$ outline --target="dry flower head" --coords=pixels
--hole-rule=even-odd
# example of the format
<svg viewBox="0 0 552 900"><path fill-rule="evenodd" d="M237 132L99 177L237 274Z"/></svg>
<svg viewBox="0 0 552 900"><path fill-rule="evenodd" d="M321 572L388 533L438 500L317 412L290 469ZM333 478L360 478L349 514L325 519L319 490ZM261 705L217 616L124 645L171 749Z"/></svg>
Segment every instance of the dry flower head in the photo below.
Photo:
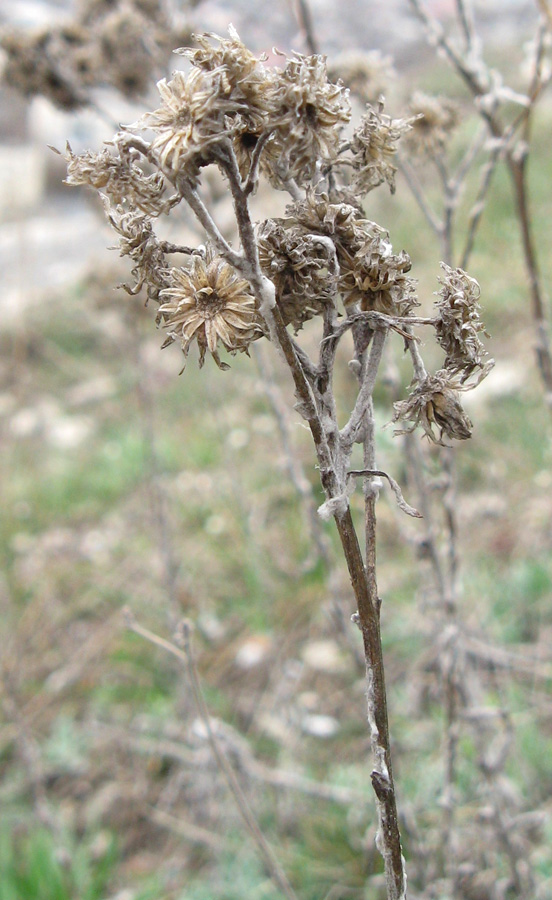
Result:
<svg viewBox="0 0 552 900"><path fill-rule="evenodd" d="M393 422L403 421L409 423L408 427L396 430L397 434L410 433L418 427L422 428L426 436L434 443L443 445L443 434L451 439L465 440L471 437L473 427L459 400L458 385L444 368L433 375L428 375L420 382L416 382L408 398L394 404Z"/></svg>
<svg viewBox="0 0 552 900"><path fill-rule="evenodd" d="M362 119L359 127L355 130L351 143L352 157L351 161L354 172L352 184L353 188L363 195L385 182L389 185L391 193L395 193L395 175L397 168L394 164L398 142L412 127L412 119L394 119L383 113L383 103L379 103L377 107L372 107Z"/></svg>
<svg viewBox="0 0 552 900"><path fill-rule="evenodd" d="M409 110L411 117L411 129L405 137L405 144L415 155L434 157L442 153L451 135L459 120L459 111L457 103L448 98L439 96L432 96L417 90L413 95L409 103Z"/></svg>
<svg viewBox="0 0 552 900"><path fill-rule="evenodd" d="M195 340L199 348L199 364L201 368L208 350L220 368L229 368L220 359L218 351L219 343L232 354L238 351L246 351L252 340L262 334L258 321L255 300L246 281L237 274L234 268L209 249L205 257L194 255L188 268L171 268L167 274L168 286L161 291L159 298L161 302L156 320L168 330L168 336L163 347L178 340L186 358L191 345Z"/></svg>

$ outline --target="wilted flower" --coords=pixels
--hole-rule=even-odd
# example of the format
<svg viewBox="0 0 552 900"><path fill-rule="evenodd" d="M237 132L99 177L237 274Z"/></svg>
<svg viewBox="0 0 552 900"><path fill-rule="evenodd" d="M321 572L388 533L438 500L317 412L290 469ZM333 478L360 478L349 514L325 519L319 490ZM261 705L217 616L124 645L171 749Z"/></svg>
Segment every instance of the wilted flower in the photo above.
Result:
<svg viewBox="0 0 552 900"><path fill-rule="evenodd" d="M360 193L365 194L386 181L392 194L395 190L395 179L396 167L393 163L396 153L398 140L412 127L410 119L392 119L383 113L383 105L381 102L377 108L370 109L367 115L362 118L360 126L355 132L351 141L352 163L355 172L352 184Z"/></svg>
<svg viewBox="0 0 552 900"><path fill-rule="evenodd" d="M457 104L448 98L428 95L422 92L415 92L410 101L409 106L411 129L405 139L405 143L413 153L434 157L441 153L453 129L458 123L459 114Z"/></svg>
<svg viewBox="0 0 552 900"><path fill-rule="evenodd" d="M287 209L290 220L296 222L310 233L326 235L331 238L335 248L339 269L338 288L346 305L360 303L362 310L375 310L389 314L404 316L417 304L415 293L415 282L406 276L411 267L410 257L404 252L394 254L386 231L375 223L363 218L358 207L345 203L331 203L327 195L308 191L306 200L290 205Z"/></svg>
<svg viewBox="0 0 552 900"><path fill-rule="evenodd" d="M411 260L407 253L403 251L394 255L388 233L373 223L365 222L363 241L352 258L343 249L341 253L341 272L340 287L346 306L358 302L362 311L373 310L394 316L407 316L414 306L419 306L416 296L416 282L406 274L411 270ZM359 228L357 228L357 240L361 237Z"/></svg>
<svg viewBox="0 0 552 900"><path fill-rule="evenodd" d="M128 203L151 215L158 215L164 208L163 195L166 189L166 181L159 171L147 176L138 165L126 154L115 156L107 148L97 153L87 151L78 155L74 154L68 143L66 149L67 173L66 183L70 185L87 184L99 190L105 190L115 204Z"/></svg>
<svg viewBox="0 0 552 900"><path fill-rule="evenodd" d="M340 84L333 84L328 81L325 58L318 55L306 57L298 55L288 60L285 69L275 76L271 97L273 109L268 126L275 131L270 144L270 156L264 163L268 176L278 185L292 178L299 184L303 184L314 176L318 161L329 161L335 159L339 145L341 128L348 123L351 113L347 90Z"/></svg>
<svg viewBox="0 0 552 900"><path fill-rule="evenodd" d="M333 302L336 290L335 263L335 251L330 239L304 233L297 225L286 229L280 222L269 219L262 223L258 230L258 246L260 263L265 275L275 284L277 301L285 324L292 324L296 332L301 328L304 322L321 313L326 305Z"/></svg>
<svg viewBox="0 0 552 900"><path fill-rule="evenodd" d="M220 342L229 352L246 351L251 341L262 333L257 321L256 305L247 281L239 277L234 268L221 258L209 252L206 258L193 255L189 268L171 268L168 273L168 286L160 294L161 305L156 319L170 332L164 346L178 340L186 357L195 338L199 348L199 366L203 365L207 350L221 369L229 367L219 359L217 347Z"/></svg>
<svg viewBox="0 0 552 900"><path fill-rule="evenodd" d="M285 210L290 222L295 222L303 227L307 231L331 237L336 245L341 242L350 243L354 241L357 233L358 222L362 220L362 213L359 206L349 202L344 202L339 192L335 192L331 199L326 193L317 193L313 188L307 188L306 199L289 205Z"/></svg>
<svg viewBox="0 0 552 900"><path fill-rule="evenodd" d="M113 208L104 196L104 204L110 223L120 235L119 244L120 256L128 256L136 265L131 269L136 282L133 286L123 285L129 294L136 294L146 285L147 299L159 300L160 291L168 285L166 256L154 232L151 219L137 210L126 210L120 206Z"/></svg>
<svg viewBox="0 0 552 900"><path fill-rule="evenodd" d="M125 96L131 98L145 94L148 90L155 70L159 71L159 67L165 54L151 34L152 24L151 20L136 9L123 7L117 8L98 22L95 27L98 45L104 71L104 80L109 82Z"/></svg>
<svg viewBox="0 0 552 900"><path fill-rule="evenodd" d="M225 115L235 111L235 106L219 91L221 79L194 68L188 75L177 71L171 81L161 80L157 86L163 102L157 110L144 116L139 124L152 128L158 135L151 144L151 151L157 155L161 167L175 174L182 170L190 177L196 177L201 167L212 161L210 146L225 137L224 120Z"/></svg>
<svg viewBox="0 0 552 900"><path fill-rule="evenodd" d="M90 83L95 64L90 56L89 33L78 26L67 26L61 29L29 31L9 30L0 35L0 45L6 56L2 74L4 82L26 96L43 95L62 110L74 110L87 102L80 85Z"/></svg>
<svg viewBox="0 0 552 900"><path fill-rule="evenodd" d="M456 383L447 371L441 369L434 375L429 375L422 381L417 383L407 399L394 404L393 423L400 420L411 423L409 427L397 431L398 434L410 433L418 426L422 427L426 436L434 443L443 445L443 434L452 439L464 440L471 437L472 424L462 407L457 390L455 390ZM434 428L439 428L439 434L435 433Z"/></svg>
<svg viewBox="0 0 552 900"><path fill-rule="evenodd" d="M480 288L478 282L460 268L454 269L441 262L445 275L439 281L443 285L436 301L437 313L435 325L436 338L446 355L444 366L451 374L461 375L461 380L465 381L476 368L484 369L488 364L485 360L487 352L479 337L480 333L487 334L480 317Z"/></svg>
<svg viewBox="0 0 552 900"><path fill-rule="evenodd" d="M363 53L358 51L347 51L333 58L328 68L329 78L333 81L340 79L344 84L354 94L365 104L377 104L382 94L386 93L388 84L394 74L391 57L385 56L377 49Z"/></svg>

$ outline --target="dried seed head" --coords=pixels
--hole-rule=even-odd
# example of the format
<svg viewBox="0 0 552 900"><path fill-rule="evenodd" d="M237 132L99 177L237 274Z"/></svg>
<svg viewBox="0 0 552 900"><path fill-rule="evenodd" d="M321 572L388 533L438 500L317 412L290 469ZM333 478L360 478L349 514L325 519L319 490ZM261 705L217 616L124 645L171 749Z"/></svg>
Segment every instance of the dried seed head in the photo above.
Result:
<svg viewBox="0 0 552 900"><path fill-rule="evenodd" d="M162 25L166 22L165 5L162 0L128 0L124 4L118 0L82 0L78 5L78 16L80 21L91 23L113 12L119 6L123 6L139 13L153 22L157 22Z"/></svg>
<svg viewBox="0 0 552 900"><path fill-rule="evenodd" d="M166 182L160 171L147 176L142 170L126 153L115 157L107 148L97 153L87 151L78 155L74 154L69 144L67 144L66 153L67 169L68 173L66 183L70 185L87 184L99 190L104 190L115 204L125 203L135 207L150 215L159 215L165 205L163 198L166 188Z"/></svg>
<svg viewBox="0 0 552 900"><path fill-rule="evenodd" d="M96 26L98 46L104 74L102 79L112 85L126 97L133 98L147 93L155 73L159 68L165 56L155 38L162 40L161 35L150 35L152 21L134 8L118 8L100 20Z"/></svg>
<svg viewBox="0 0 552 900"><path fill-rule="evenodd" d="M271 107L269 96L274 80L272 72L263 65L264 56L256 57L243 43L234 27L230 24L229 29L230 39L223 38L215 34L197 34L193 36L199 47L193 48L181 48L175 52L188 58L195 68L215 74L220 77L219 89L224 96L234 102L238 114L242 117L241 128L256 131L264 124Z"/></svg>
<svg viewBox="0 0 552 900"><path fill-rule="evenodd" d="M182 171L190 178L196 178L200 168L212 161L212 146L225 137L224 130L225 115L235 111L234 105L224 97L220 90L220 79L194 68L188 75L178 71L168 83L164 78L157 85L163 104L156 110L143 116L137 125L152 128L157 134L151 145L151 151L158 157L160 167L174 175Z"/></svg>
<svg viewBox="0 0 552 900"><path fill-rule="evenodd" d="M326 235L332 239L335 248L339 269L338 288L346 305L359 303L362 310L374 310L397 316L406 316L414 306L418 305L415 294L415 281L406 276L411 267L410 259L406 253L394 254L386 231L375 223L363 218L359 208L344 202L331 203L327 195L316 193L310 190L305 201L293 204L286 209L291 222L295 222L310 233Z"/></svg>
<svg viewBox="0 0 552 900"><path fill-rule="evenodd" d="M480 317L480 288L478 282L469 276L460 268L454 269L441 262L445 276L438 281L443 285L436 301L437 313L435 328L437 340L446 355L444 366L451 374L460 376L462 382L466 380L476 368L484 370L488 365L487 352L479 337L480 333L487 334Z"/></svg>
<svg viewBox="0 0 552 900"><path fill-rule="evenodd" d="M361 245L351 259L347 253L341 252L341 272L340 287L346 306L359 302L362 311L373 310L395 316L407 316L415 306L419 305L416 296L416 281L406 275L411 270L411 260L407 253L403 251L394 255L388 233L371 223L366 222L364 226L364 235ZM360 229L357 230L357 239L361 238Z"/></svg>
<svg viewBox="0 0 552 900"><path fill-rule="evenodd" d="M388 184L392 194L395 190L395 179L396 167L393 163L396 153L398 140L412 127L411 120L403 119L394 120L383 113L383 102L376 108L370 109L367 115L362 118L360 126L355 132L351 141L352 163L355 173L351 185L362 194L367 193L384 182Z"/></svg>
<svg viewBox="0 0 552 900"><path fill-rule="evenodd" d="M443 368L434 375L428 375L423 381L416 383L408 398L394 404L393 422L401 421L410 422L410 426L396 431L396 434L411 433L416 427L421 426L426 436L434 443L443 445L443 434L452 439L464 440L470 438L472 433L472 424L461 405L458 392L455 388L460 387ZM435 433L435 428L439 428L439 434Z"/></svg>
<svg viewBox="0 0 552 900"><path fill-rule="evenodd" d="M306 233L299 226L292 226L286 229L281 222L269 219L260 225L258 231L259 260L264 273L275 285L277 301L285 324L292 324L296 332L301 328L304 322L323 312L328 303L333 303L336 290L335 263L335 250L330 239Z"/></svg>
<svg viewBox="0 0 552 900"><path fill-rule="evenodd" d="M331 199L326 193L317 193L313 188L308 188L306 192L306 199L289 205L285 210L290 222L294 222L303 227L306 231L331 237L335 244L353 242L357 233L358 222L362 220L362 213L359 206L350 201L351 197L347 196L346 200L337 192L333 192Z"/></svg>
<svg viewBox="0 0 552 900"><path fill-rule="evenodd" d="M333 84L328 81L325 58L317 55L307 57L298 55L289 59L283 71L274 75L274 80L267 101L270 107L269 128L274 131L269 153L264 161L264 169L275 185L279 187L291 178L302 185L313 178L318 162L335 160L339 146L341 129L348 123L351 113L347 90L340 84Z"/></svg>
<svg viewBox="0 0 552 900"><path fill-rule="evenodd" d="M376 105L380 99L381 95L386 93L388 85L395 75L391 57L385 56L378 50L373 50L365 53L350 51L334 57L328 69L329 78L333 81L341 80L347 88L365 104Z"/></svg>
<svg viewBox="0 0 552 900"><path fill-rule="evenodd" d="M2 74L3 81L25 96L43 95L59 108L69 111L83 106L87 101L81 88L82 80L78 74L89 54L88 45L89 35L86 30L77 26L68 26L60 29L29 31L9 30L0 35L0 47L5 51L5 61ZM84 67L87 71L96 67L89 60Z"/></svg>
<svg viewBox="0 0 552 900"><path fill-rule="evenodd" d="M154 232L151 218L136 210L128 210L120 206L112 207L107 197L103 197L104 205L109 221L120 236L119 240L120 256L128 256L135 264L131 271L136 283L132 285L121 285L127 292L135 295L145 286L147 294L147 301L151 299L159 301L160 292L168 286L168 269L165 255Z"/></svg>
<svg viewBox="0 0 552 900"><path fill-rule="evenodd" d="M457 104L448 98L428 95L422 92L415 92L412 96L409 105L411 128L405 138L405 144L413 154L434 157L442 153L451 134L459 120L459 109Z"/></svg>
<svg viewBox="0 0 552 900"><path fill-rule="evenodd" d="M168 330L168 337L163 346L180 340L184 356L188 355L191 344L196 340L199 348L199 365L202 366L208 350L220 368L229 368L220 360L217 349L220 342L232 355L238 351L246 351L252 340L262 335L257 316L255 300L250 291L249 284L237 274L233 267L209 250L206 257L193 256L189 268L171 268L168 272L168 286L160 294L161 304L156 321Z"/></svg>

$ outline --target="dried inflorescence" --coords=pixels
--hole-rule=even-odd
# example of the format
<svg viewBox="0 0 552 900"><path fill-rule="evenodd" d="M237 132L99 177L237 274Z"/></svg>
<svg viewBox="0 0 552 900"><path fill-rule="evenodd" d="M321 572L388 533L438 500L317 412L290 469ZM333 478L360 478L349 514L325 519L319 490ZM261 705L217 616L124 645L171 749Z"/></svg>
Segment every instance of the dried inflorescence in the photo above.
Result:
<svg viewBox="0 0 552 900"><path fill-rule="evenodd" d="M272 132L271 149L272 164L268 173L277 186L291 178L300 185L304 185L314 177L318 166L336 159L339 146L341 129L349 122L351 113L348 95L342 84L332 84L328 79L325 58L317 55L306 57L297 56L288 60L284 70L275 77L272 89L273 110L269 120Z"/></svg>
<svg viewBox="0 0 552 900"><path fill-rule="evenodd" d="M208 248L205 258L199 255L193 255L189 268L171 268L167 274L167 286L160 293L161 304L157 316L157 322L167 329L168 335L163 347L179 340L185 357L188 355L191 344L196 341L199 348L199 365L202 366L208 350L220 368L229 368L220 358L217 350L220 343L229 353L246 352L252 340L263 335L258 320L255 299L251 293L248 282L238 276L234 268Z"/></svg>
<svg viewBox="0 0 552 900"><path fill-rule="evenodd" d="M290 225L284 220L274 220L268 219L260 225L258 231L258 247L260 264L265 274L275 285L277 301L285 324L291 324L296 332L301 328L304 322L321 313L327 304L335 302L336 287L335 266L335 249L331 241L322 236L306 233L296 225Z"/></svg>
<svg viewBox="0 0 552 900"><path fill-rule="evenodd" d="M471 437L473 425L462 407L458 393L459 383L443 368L433 375L427 375L423 380L416 382L408 398L394 404L393 422L403 421L410 424L406 428L397 430L397 434L411 433L417 427L421 427L428 438L434 443L443 445L443 434L451 439L465 440Z"/></svg>
<svg viewBox="0 0 552 900"><path fill-rule="evenodd" d="M74 154L68 143L65 157L68 171L66 183L70 185L78 185L87 184L108 194L115 204L127 203L150 215L157 216L165 209L164 196L167 184L161 172L157 171L147 175L128 153L123 152L116 156L107 149L95 153L88 151L78 155Z"/></svg>
<svg viewBox="0 0 552 900"><path fill-rule="evenodd" d="M128 256L133 262L132 274L135 280L134 285L122 285L129 294L138 294L145 286L148 300L159 300L160 293L168 284L167 263L164 251L154 232L151 218L138 210L126 210L121 206L112 207L108 198L104 197L104 205L110 222L119 235L120 256Z"/></svg>
<svg viewBox="0 0 552 900"><path fill-rule="evenodd" d="M378 49L363 53L358 51L348 51L333 58L328 68L328 75L334 81L341 80L345 86L365 104L377 105L382 97L387 91L388 86L394 75L394 71L391 57L383 55Z"/></svg>
<svg viewBox="0 0 552 900"><path fill-rule="evenodd" d="M232 354L247 351L251 341L263 336L280 340L271 310L277 306L279 327L292 327L296 334L312 317L323 316L325 337L329 338L341 302L346 321L365 331L369 346L375 314L412 341L413 310L418 304L408 253L394 251L387 231L366 217L359 198L384 181L394 190L396 145L413 121L384 116L382 103L368 112L348 144L341 134L351 115L346 88L329 80L324 57L292 55L282 69L266 67L264 58L250 53L232 28L227 39L212 34L195 36L197 47L180 50L192 67L158 83L161 105L118 134L111 149L76 155L67 147L68 184L89 184L102 192L108 217L118 234L120 253L132 260L134 284L125 286L131 294L142 290L160 304L156 321L169 333L165 345L179 341L185 356L196 341L201 366L208 351L221 368L220 347ZM446 359L438 374L419 376L408 399L395 406L395 421L406 421L408 431L420 425L431 439L439 443L443 436L466 439L472 428L457 396L484 376L489 369L481 339L477 283L462 271L445 267L433 325ZM216 164L231 188L243 246L236 252L218 231L198 192L203 167ZM154 220L171 210L186 198L209 233L208 251L195 251L158 240ZM289 191L294 198L281 219L267 219L253 229L247 209L247 196L254 190L261 172L275 187ZM167 254L176 252L190 256L185 266L170 267ZM347 186L337 185L336 175L348 166L354 172Z"/></svg>
<svg viewBox="0 0 552 900"><path fill-rule="evenodd" d="M391 193L395 193L395 175L397 168L394 164L398 140L412 128L412 119L393 119L383 113L383 103L379 103L377 108L371 108L361 121L360 127L356 129L351 142L352 157L351 161L354 172L352 187L361 194L365 194L385 182L389 185Z"/></svg>
<svg viewBox="0 0 552 900"><path fill-rule="evenodd" d="M337 285L346 306L358 304L363 311L374 310L396 316L406 316L416 304L415 281L407 276L411 268L410 257L403 251L399 254L394 254L388 233L375 223L364 218L358 207L345 202L331 202L328 196L309 191L305 201L291 205L288 210L291 219L311 233L324 235L330 238L334 244L339 271Z"/></svg>
<svg viewBox="0 0 552 900"><path fill-rule="evenodd" d="M444 150L451 135L459 120L459 111L458 104L446 97L434 96L418 91L413 94L409 104L411 129L405 137L405 145L409 151L417 155L433 157L440 155Z"/></svg>
<svg viewBox="0 0 552 900"><path fill-rule="evenodd" d="M172 27L162 3L157 0L126 0L122 2L102 0L88 0L80 5L75 21L59 26L31 30L7 29L0 34L0 44L6 56L2 80L26 96L43 95L62 110L70 111L91 103L91 88L110 84L126 97L133 98L144 95L149 89L153 75L161 69L174 43L184 36Z"/></svg>
<svg viewBox="0 0 552 900"><path fill-rule="evenodd" d="M484 370L488 363L488 354L479 336L482 333L488 336L480 316L480 288L478 282L460 268L453 269L444 263L440 263L446 275L438 281L443 285L436 301L437 313L435 324L436 339L447 355L443 367L454 376L458 376L464 383L476 369Z"/></svg>

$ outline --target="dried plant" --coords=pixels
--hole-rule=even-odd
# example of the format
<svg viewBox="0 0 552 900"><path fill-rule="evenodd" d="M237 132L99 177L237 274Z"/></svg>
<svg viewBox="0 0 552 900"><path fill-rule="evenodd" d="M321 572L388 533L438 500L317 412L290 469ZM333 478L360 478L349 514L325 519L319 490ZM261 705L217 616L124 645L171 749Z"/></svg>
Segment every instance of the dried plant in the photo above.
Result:
<svg viewBox="0 0 552 900"><path fill-rule="evenodd" d="M377 465L373 398L386 341L396 334L412 360L413 374L410 396L396 403L393 420L406 422L408 433L419 425L432 441L469 438L472 426L461 405L460 393L475 386L491 368L482 344L478 285L463 270L446 267L433 318L415 316L417 302L408 254L394 252L387 230L365 217L361 198L383 182L394 190L396 146L417 120L391 120L380 105L371 108L348 139L345 130L351 116L347 88L328 79L325 59L317 54L285 58L283 68L272 68L250 53L232 28L228 38L200 34L197 49L183 51L192 68L158 84L162 105L116 135L108 150L66 155L69 184L88 184L101 191L108 218L119 235L120 254L130 257L134 282L131 293L145 286L148 297L159 303L157 322L169 333L165 343L180 342L185 358L196 343L201 366L208 352L220 368L228 368L223 354L247 353L256 340L268 341L285 362L293 379L297 413L305 419L312 434L325 498L318 511L323 520L335 520L357 605L353 619L361 630L366 666L367 711L372 755L371 779L378 813L377 846L384 860L387 900L406 898L406 880L392 764L380 627L380 609L376 573L376 502L382 475L388 479L402 512L420 515L404 501L398 483ZM240 244L236 249L225 239L201 193L204 169L218 167L231 192ZM205 245L195 248L173 246L156 236L157 223L163 215L173 216L183 200L205 231ZM352 338L351 374L359 381L355 399L345 416L338 408L332 384L339 346L348 335ZM292 200L282 218L253 223L248 202L263 177L274 189L288 192ZM426 371L414 328L433 328L446 358L433 376ZM349 503L358 477L363 479L365 550L364 558ZM315 360L293 335L310 319L320 321L319 350ZM362 445L363 468L350 467L355 443ZM287 897L291 895L288 882L275 865L272 873ZM169 255L180 256L180 265L171 265Z"/></svg>
<svg viewBox="0 0 552 900"><path fill-rule="evenodd" d="M110 85L125 97L133 100L147 93L155 76L160 74L175 43L185 41L188 37L186 28L171 20L161 0L115 0L111 3L100 0L84 0L79 5L74 20L62 25L36 29L3 28L0 34L0 47L4 52L3 81L27 97L42 95L64 111L95 105L93 89Z"/></svg>

